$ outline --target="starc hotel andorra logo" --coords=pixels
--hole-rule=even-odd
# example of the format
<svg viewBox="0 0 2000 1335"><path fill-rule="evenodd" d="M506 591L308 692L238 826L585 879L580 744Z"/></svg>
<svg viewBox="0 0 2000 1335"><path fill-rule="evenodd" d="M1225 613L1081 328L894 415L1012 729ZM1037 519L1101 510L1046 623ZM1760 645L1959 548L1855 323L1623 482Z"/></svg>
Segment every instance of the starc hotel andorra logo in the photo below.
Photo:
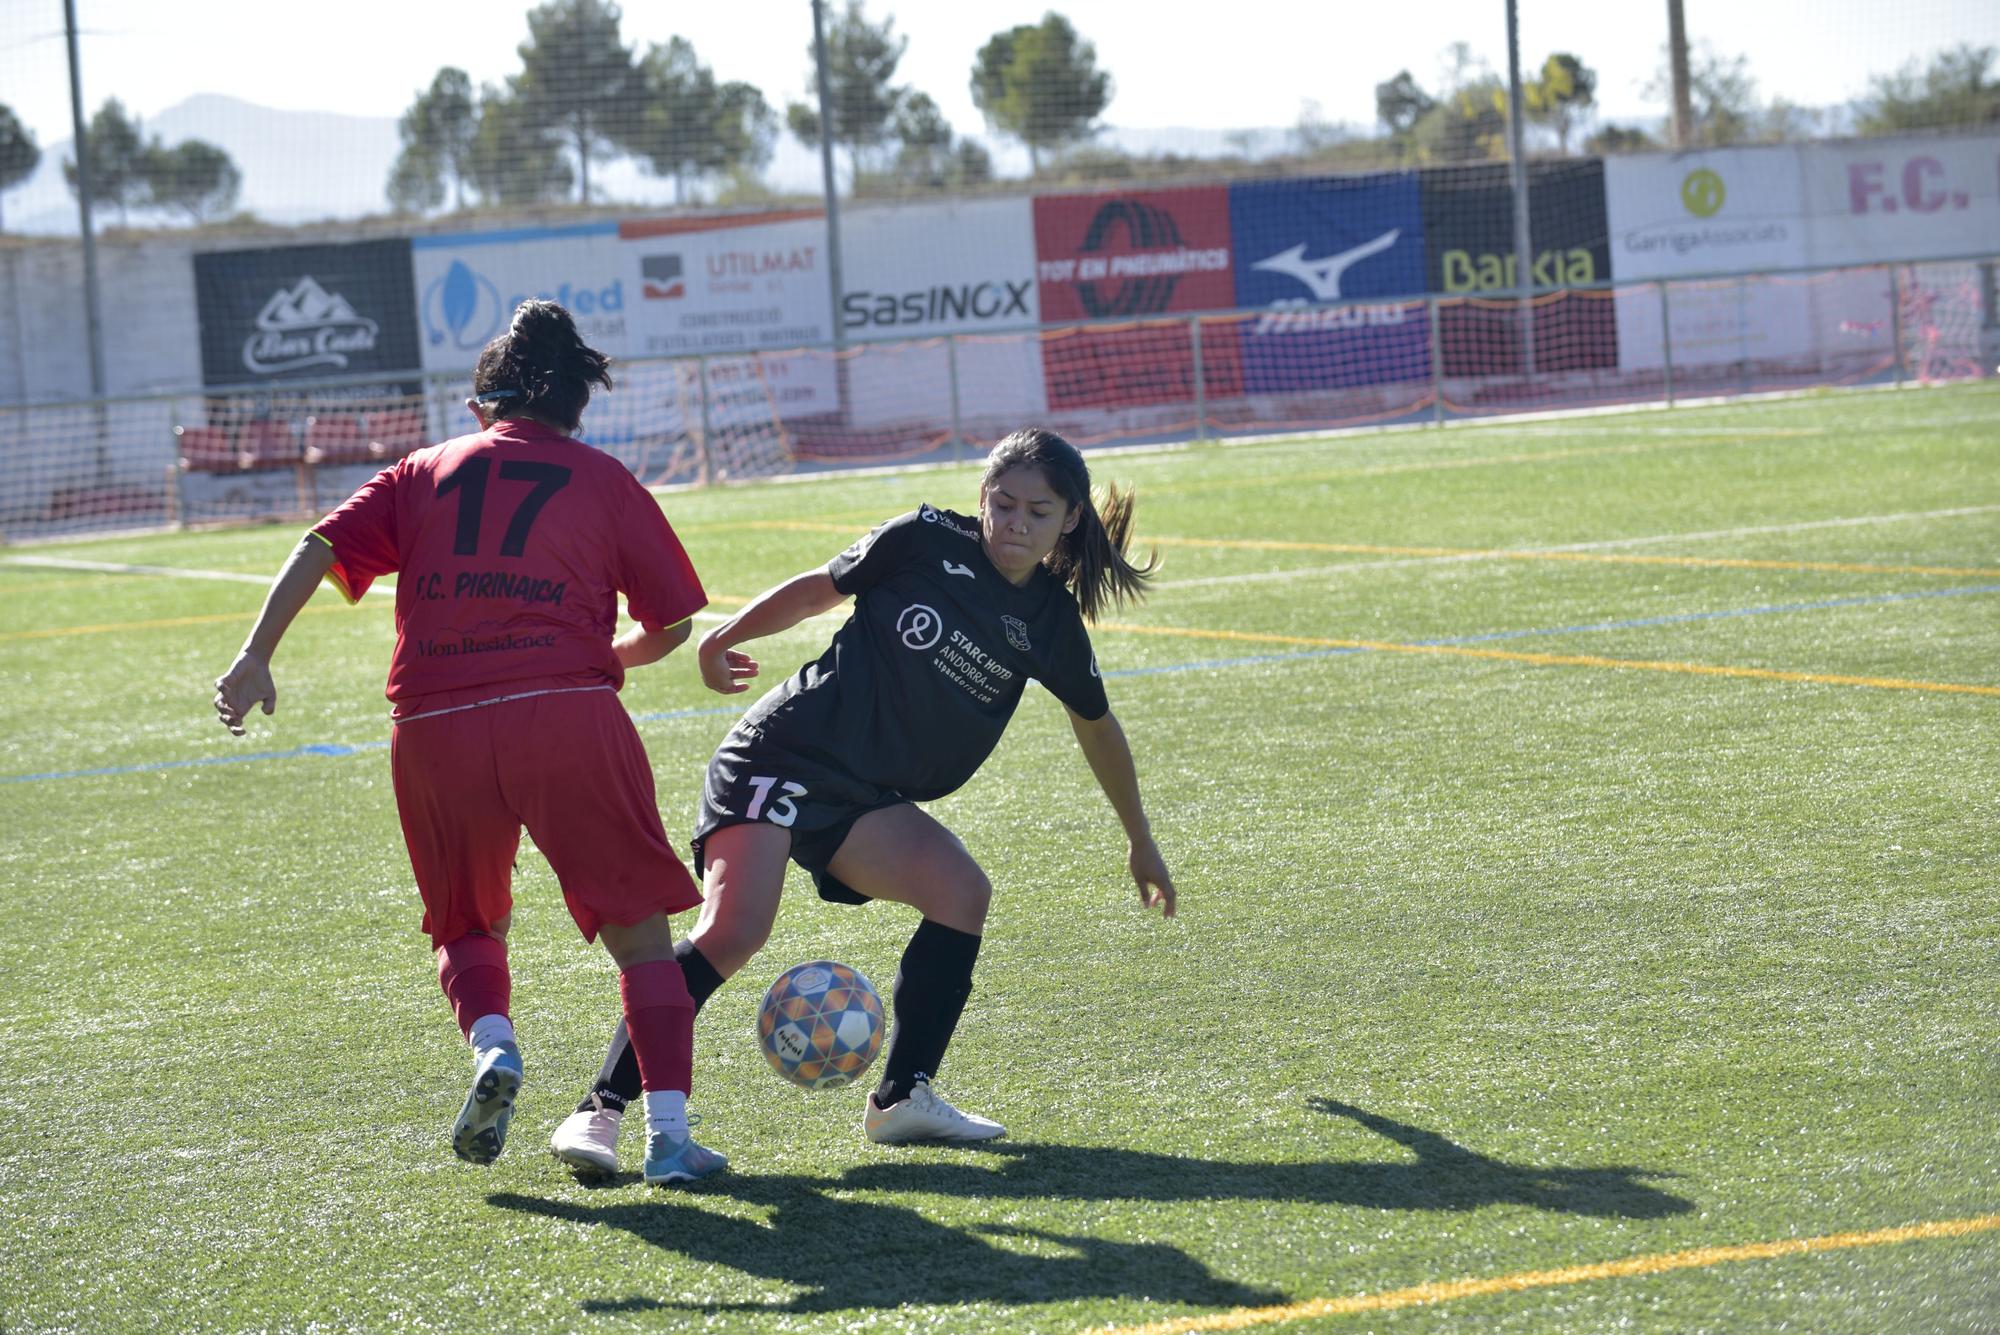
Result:
<svg viewBox="0 0 2000 1335"><path fill-rule="evenodd" d="M278 289L257 313L254 330L243 343L243 364L253 373L264 375L320 367L346 369L353 354L374 352L380 330L376 321L359 314L343 296L329 292L308 274L289 287Z"/></svg>

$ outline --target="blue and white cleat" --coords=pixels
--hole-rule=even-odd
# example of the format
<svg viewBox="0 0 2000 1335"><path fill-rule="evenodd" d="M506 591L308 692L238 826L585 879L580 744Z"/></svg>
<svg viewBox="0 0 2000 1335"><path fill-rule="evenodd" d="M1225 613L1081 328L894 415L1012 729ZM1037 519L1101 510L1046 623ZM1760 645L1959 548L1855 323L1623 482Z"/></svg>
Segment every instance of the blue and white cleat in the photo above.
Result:
<svg viewBox="0 0 2000 1335"><path fill-rule="evenodd" d="M459 1158L481 1165L493 1163L501 1154L516 1099L523 1081L523 1066L519 1048L509 1042L489 1050L476 1067L473 1085L452 1129L452 1147Z"/></svg>
<svg viewBox="0 0 2000 1335"><path fill-rule="evenodd" d="M647 1154L643 1166L643 1176L646 1183L652 1185L694 1182L714 1175L726 1168L727 1160L724 1155L701 1146L689 1136L673 1137L661 1131L650 1134Z"/></svg>

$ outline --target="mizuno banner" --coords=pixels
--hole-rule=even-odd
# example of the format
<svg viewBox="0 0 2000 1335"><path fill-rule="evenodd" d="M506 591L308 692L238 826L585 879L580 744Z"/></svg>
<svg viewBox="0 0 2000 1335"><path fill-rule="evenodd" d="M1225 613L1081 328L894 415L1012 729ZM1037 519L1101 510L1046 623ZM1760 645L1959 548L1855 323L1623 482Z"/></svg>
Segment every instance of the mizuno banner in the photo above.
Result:
<svg viewBox="0 0 2000 1335"><path fill-rule="evenodd" d="M1236 305L1268 310L1241 328L1241 355L1246 393L1273 393L1420 379L1429 376L1428 341L1422 307L1392 301L1358 304L1355 299L1413 297L1425 289L1425 237L1418 182L1413 173L1307 179L1233 185L1229 190Z"/></svg>

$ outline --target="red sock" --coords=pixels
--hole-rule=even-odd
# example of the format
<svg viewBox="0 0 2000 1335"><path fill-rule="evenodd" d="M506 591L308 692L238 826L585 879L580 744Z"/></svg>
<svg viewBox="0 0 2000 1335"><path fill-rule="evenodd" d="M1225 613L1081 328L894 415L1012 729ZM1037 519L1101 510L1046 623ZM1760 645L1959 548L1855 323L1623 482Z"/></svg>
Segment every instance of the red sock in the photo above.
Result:
<svg viewBox="0 0 2000 1335"><path fill-rule="evenodd" d="M481 934L466 934L436 950L440 984L462 1031L469 1038L473 1023L490 1014L508 1015L511 997L511 980L504 941Z"/></svg>
<svg viewBox="0 0 2000 1335"><path fill-rule="evenodd" d="M638 1061L643 1089L650 1091L689 1091L691 1083L695 1007L678 962L668 959L635 965L621 972L620 992L631 1045Z"/></svg>

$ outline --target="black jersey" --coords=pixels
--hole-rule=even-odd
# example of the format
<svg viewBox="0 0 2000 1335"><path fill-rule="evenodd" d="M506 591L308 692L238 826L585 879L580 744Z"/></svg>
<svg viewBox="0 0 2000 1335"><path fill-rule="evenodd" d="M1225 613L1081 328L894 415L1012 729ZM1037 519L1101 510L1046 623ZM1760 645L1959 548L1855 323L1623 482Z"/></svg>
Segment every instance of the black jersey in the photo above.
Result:
<svg viewBox="0 0 2000 1335"><path fill-rule="evenodd" d="M918 800L936 799L962 786L995 748L1030 678L1039 681L1075 713L1087 719L1101 718L1109 708L1081 614L1071 592L1040 566L1025 586L1012 585L986 558L976 519L926 505L881 525L827 565L836 589L856 597L854 610L824 653L760 700L742 720L788 750L822 758L858 778Z"/></svg>

